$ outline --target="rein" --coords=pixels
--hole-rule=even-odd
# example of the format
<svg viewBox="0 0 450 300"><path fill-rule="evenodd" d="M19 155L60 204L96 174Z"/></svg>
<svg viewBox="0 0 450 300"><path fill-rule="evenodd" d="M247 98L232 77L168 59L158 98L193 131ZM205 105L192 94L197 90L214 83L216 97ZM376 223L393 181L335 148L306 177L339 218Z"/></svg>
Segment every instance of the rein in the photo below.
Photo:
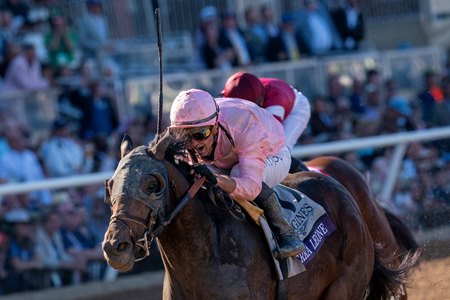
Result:
<svg viewBox="0 0 450 300"><path fill-rule="evenodd" d="M186 194L183 198L171 213L169 217L169 218L162 222L160 226L155 230L153 232L151 235L152 239L156 237L163 231L165 227L167 227L180 212L185 206L195 195L201 187L205 181L205 177L204 176L199 179L194 182L194 183L189 189Z"/></svg>
<svg viewBox="0 0 450 300"><path fill-rule="evenodd" d="M129 215L121 213L111 216L110 223L116 222L120 223L129 229L130 235L134 241L134 244L142 249L146 253L141 257L135 258L135 262L141 261L145 258L150 255L150 247L152 240L161 234L161 233L173 220L196 194L201 187L205 181L205 177L201 177L193 183L185 195L175 208L170 214L168 218L164 218L165 220L154 230L150 234L149 230L156 223L157 215L155 211L150 209L151 213L148 223L144 219ZM145 229L143 236L139 239L135 240L133 232L125 221L130 221L144 227Z"/></svg>

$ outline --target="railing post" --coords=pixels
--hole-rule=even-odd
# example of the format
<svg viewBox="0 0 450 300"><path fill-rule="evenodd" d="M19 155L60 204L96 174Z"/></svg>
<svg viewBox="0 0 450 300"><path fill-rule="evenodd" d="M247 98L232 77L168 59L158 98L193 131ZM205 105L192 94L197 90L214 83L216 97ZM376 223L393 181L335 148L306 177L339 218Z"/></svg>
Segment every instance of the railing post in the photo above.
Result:
<svg viewBox="0 0 450 300"><path fill-rule="evenodd" d="M395 146L393 154L390 163L389 171L388 172L386 180L385 178L384 188L381 193L381 202L387 202L392 200L391 198L395 187L402 164L403 160L407 147L407 143L402 143Z"/></svg>

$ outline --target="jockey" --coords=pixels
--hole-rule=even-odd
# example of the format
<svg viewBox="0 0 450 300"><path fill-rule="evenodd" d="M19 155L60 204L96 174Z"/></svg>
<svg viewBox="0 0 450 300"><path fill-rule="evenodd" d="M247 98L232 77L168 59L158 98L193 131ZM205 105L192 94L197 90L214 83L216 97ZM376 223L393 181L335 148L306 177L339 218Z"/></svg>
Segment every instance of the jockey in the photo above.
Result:
<svg viewBox="0 0 450 300"><path fill-rule="evenodd" d="M279 258L297 255L303 251L304 247L296 232L284 218L281 209L280 205L271 188L280 182L287 176L291 160L288 148L285 145L282 125L274 119L269 112L248 101L240 99L232 99L214 98L207 92L196 89L179 92L172 105L170 113L171 124L170 129L173 133L177 132L187 139L187 146L195 153L202 164L193 167L198 174L204 175L211 183L216 185L236 199L254 201L264 212L269 224L276 235L279 247L279 253L274 254ZM225 175L223 170L228 170L229 175Z"/></svg>
<svg viewBox="0 0 450 300"><path fill-rule="evenodd" d="M259 78L247 72L237 72L228 79L222 92L224 97L239 98L251 101L268 110L277 120L281 122L284 128L285 138L285 143L290 152L307 126L310 118L311 110L308 99L300 92L283 80L272 78ZM290 173L303 170L308 170L299 159L292 158L292 164L290 169Z"/></svg>

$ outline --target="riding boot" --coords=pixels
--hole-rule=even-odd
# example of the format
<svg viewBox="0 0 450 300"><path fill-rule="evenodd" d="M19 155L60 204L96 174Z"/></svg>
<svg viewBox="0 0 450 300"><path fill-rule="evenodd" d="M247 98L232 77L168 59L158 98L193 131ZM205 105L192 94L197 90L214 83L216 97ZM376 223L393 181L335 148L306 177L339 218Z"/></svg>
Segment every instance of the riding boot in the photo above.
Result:
<svg viewBox="0 0 450 300"><path fill-rule="evenodd" d="M254 200L257 205L262 209L270 227L274 233L278 242L279 252L274 254L276 258L285 258L291 256L295 256L304 251L304 245L298 235L290 224L284 218L281 207L278 200L269 186L263 182L261 193Z"/></svg>
<svg viewBox="0 0 450 300"><path fill-rule="evenodd" d="M289 172L291 174L303 171L309 171L308 167L300 160L293 157L291 157L291 164Z"/></svg>

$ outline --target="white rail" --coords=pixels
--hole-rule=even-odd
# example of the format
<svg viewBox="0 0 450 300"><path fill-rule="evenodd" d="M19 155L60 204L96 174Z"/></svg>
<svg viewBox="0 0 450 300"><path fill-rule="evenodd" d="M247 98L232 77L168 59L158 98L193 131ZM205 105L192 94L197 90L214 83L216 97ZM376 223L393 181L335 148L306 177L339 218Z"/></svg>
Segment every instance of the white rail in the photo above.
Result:
<svg viewBox="0 0 450 300"><path fill-rule="evenodd" d="M398 154L393 157L397 160L401 160L403 157L405 145L411 142L437 140L446 138L450 138L450 126L439 128L431 129L373 137L361 138L353 140L347 140L320 144L299 146L295 147L292 152L293 156L301 158L312 156L317 156L327 154L334 155L334 154L372 147L377 148L392 146L399 147ZM23 183L12 183L0 185L0 196L2 195L22 193L45 189L57 189L71 187L99 184L112 176L113 172L104 172L74 176ZM391 165L390 175L387 179L386 186L387 187L383 194L384 197L389 197L393 188L393 181L396 180L400 164L399 161L393 161Z"/></svg>
<svg viewBox="0 0 450 300"><path fill-rule="evenodd" d="M316 156L326 154L332 154L345 152L372 147L379 148L398 145L398 144L409 143L417 141L422 141L437 140L446 138L450 138L450 126L438 128L393 134L374 137L368 137L351 140L345 140L320 144L300 146L295 147L292 152L293 157L299 157Z"/></svg>

